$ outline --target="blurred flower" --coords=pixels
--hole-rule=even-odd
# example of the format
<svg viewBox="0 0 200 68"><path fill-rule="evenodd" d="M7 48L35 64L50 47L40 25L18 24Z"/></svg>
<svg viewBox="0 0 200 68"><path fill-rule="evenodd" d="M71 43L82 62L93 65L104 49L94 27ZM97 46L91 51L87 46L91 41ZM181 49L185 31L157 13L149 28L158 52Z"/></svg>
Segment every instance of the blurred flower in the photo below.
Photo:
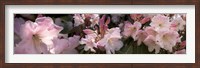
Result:
<svg viewBox="0 0 200 68"><path fill-rule="evenodd" d="M123 14L111 14L111 19L113 23L118 24L120 22L120 18L124 16Z"/></svg>
<svg viewBox="0 0 200 68"><path fill-rule="evenodd" d="M22 40L22 41L18 43L20 44L16 44L15 51L17 53L46 53L46 50L49 50L53 48L53 38L57 37L57 36L59 33L63 28L54 24L52 19L49 17L39 17L41 18L37 18L35 22L28 21L24 24L21 25L20 34L21 35L19 35ZM45 48L46 47L48 48Z"/></svg>
<svg viewBox="0 0 200 68"><path fill-rule="evenodd" d="M21 40L20 36L19 38L20 32L21 25L25 23L25 20L24 19L20 17L21 18L14 18L14 44L16 44L20 42Z"/></svg>
<svg viewBox="0 0 200 68"><path fill-rule="evenodd" d="M25 23L25 20L22 18L14 18L14 31L18 36L20 33L20 29L21 25Z"/></svg>
<svg viewBox="0 0 200 68"><path fill-rule="evenodd" d="M173 20L172 21L172 25L171 23L172 26L170 27L175 28L173 29L177 31L182 30L180 31L184 30L186 22L185 24L185 21L180 17L178 17Z"/></svg>
<svg viewBox="0 0 200 68"><path fill-rule="evenodd" d="M120 30L117 26L116 28L112 28L108 30L103 38L97 42L99 46L104 46L106 50L107 55L108 54L115 53L115 51L117 51L123 46L123 42L119 39L121 39Z"/></svg>
<svg viewBox="0 0 200 68"><path fill-rule="evenodd" d="M180 49L184 49L186 46L186 41L182 41L180 44L179 50Z"/></svg>
<svg viewBox="0 0 200 68"><path fill-rule="evenodd" d="M136 22L133 24L129 23L131 22L126 21L125 23L124 30L122 33L125 37L133 36L131 37L135 40L137 39L135 38L139 29L140 29L142 25L140 24L142 23Z"/></svg>

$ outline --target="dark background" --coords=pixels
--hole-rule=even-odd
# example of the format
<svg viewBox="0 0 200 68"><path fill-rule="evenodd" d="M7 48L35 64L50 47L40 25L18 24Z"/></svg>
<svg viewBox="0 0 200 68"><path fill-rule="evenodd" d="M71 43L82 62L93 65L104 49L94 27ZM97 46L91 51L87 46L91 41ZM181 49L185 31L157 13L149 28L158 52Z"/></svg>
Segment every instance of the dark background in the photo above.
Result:
<svg viewBox="0 0 200 68"><path fill-rule="evenodd" d="M148 67L149 68L182 68L199 68L200 66L200 41L199 43L200 37L200 14L200 1L198 0L0 0L0 68L89 68L112 68L144 68ZM100 64L95 63L91 64L86 64L88 63L82 64L51 64L47 63L43 64L39 63L35 64L29 63L18 64L20 63L15 64L11 63L5 63L5 5L92 5L90 6L95 5L195 5L195 38L196 36L194 43L195 41L195 51L196 49L195 56L195 63L184 64L178 63L173 64L171 63L169 64L165 63L151 64L153 63L148 64L146 63L140 64L142 63L130 64L119 64L121 63L104 64L106 63ZM191 25L190 27L192 27ZM164 57L163 59L165 59Z"/></svg>

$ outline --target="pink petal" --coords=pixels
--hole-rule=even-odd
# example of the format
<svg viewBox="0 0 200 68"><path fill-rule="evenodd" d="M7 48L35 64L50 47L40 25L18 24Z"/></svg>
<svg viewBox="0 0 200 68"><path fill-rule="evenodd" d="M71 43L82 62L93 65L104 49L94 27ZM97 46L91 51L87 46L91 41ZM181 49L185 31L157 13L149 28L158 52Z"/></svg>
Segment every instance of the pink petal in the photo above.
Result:
<svg viewBox="0 0 200 68"><path fill-rule="evenodd" d="M105 25L108 25L110 22L110 17L108 17L105 23Z"/></svg>
<svg viewBox="0 0 200 68"><path fill-rule="evenodd" d="M50 52L54 54L58 54L62 52L63 50L69 46L68 43L69 42L65 39L58 39L56 38L53 40L54 46L51 50L50 48Z"/></svg>
<svg viewBox="0 0 200 68"><path fill-rule="evenodd" d="M124 30L122 34L127 37L129 37L131 35L133 31L132 30L133 26L130 22L126 21L125 23Z"/></svg>
<svg viewBox="0 0 200 68"><path fill-rule="evenodd" d="M155 46L156 45L155 41L157 40L154 39L156 38L151 35L150 35L144 40L144 44L148 46Z"/></svg>
<svg viewBox="0 0 200 68"><path fill-rule="evenodd" d="M144 24L149 21L150 21L150 18L147 17L143 18L140 22L142 23L140 24Z"/></svg>
<svg viewBox="0 0 200 68"><path fill-rule="evenodd" d="M80 36L73 35L75 36L68 38L69 49L70 48L72 48L73 49L79 45L79 42Z"/></svg>
<svg viewBox="0 0 200 68"><path fill-rule="evenodd" d="M157 45L155 37L151 35L149 35L144 41L143 40L144 44L148 46L148 49L151 53L155 48L155 53L159 53L160 49L161 48Z"/></svg>
<svg viewBox="0 0 200 68"><path fill-rule="evenodd" d="M28 20L25 24L21 25L20 32L20 38L23 39L32 39L32 35L35 33L33 31L36 26L33 22L29 21Z"/></svg>
<svg viewBox="0 0 200 68"><path fill-rule="evenodd" d="M90 34L94 33L94 31L90 29L85 29L82 31L86 34Z"/></svg>
<svg viewBox="0 0 200 68"><path fill-rule="evenodd" d="M97 45L103 47L107 44L108 40L105 38L102 39L97 42Z"/></svg>
<svg viewBox="0 0 200 68"><path fill-rule="evenodd" d="M133 23L134 27L136 27L138 31L141 27L143 25L141 23L136 21L135 23L134 21L134 25Z"/></svg>
<svg viewBox="0 0 200 68"><path fill-rule="evenodd" d="M56 54L63 53L63 52L67 53L67 51L71 52L71 50L75 49L75 46L76 48L79 44L79 40L80 36L72 36L74 37L70 37L67 39L62 39L54 38L53 43L54 43L54 47L50 50L50 52Z"/></svg>
<svg viewBox="0 0 200 68"><path fill-rule="evenodd" d="M116 28L112 28L108 30L109 36L110 34L110 38L116 38L120 39L121 37L120 30L117 26Z"/></svg>
<svg viewBox="0 0 200 68"><path fill-rule="evenodd" d="M151 27L147 27L146 26L145 31L148 35L151 35L156 36L157 35L157 31L156 33L155 28Z"/></svg>
<svg viewBox="0 0 200 68"><path fill-rule="evenodd" d="M45 37L47 38L43 38L41 39L44 44L46 45L48 50L52 49L54 46L54 44L52 40L54 40L50 37Z"/></svg>
<svg viewBox="0 0 200 68"><path fill-rule="evenodd" d="M46 26L48 27L54 24L52 18L48 17L40 17L36 19L35 22L39 24L37 25Z"/></svg>
<svg viewBox="0 0 200 68"><path fill-rule="evenodd" d="M42 43L39 44L41 45L35 45L33 41L34 40L23 40L18 44L17 44L14 50L15 52L15 54L42 54L40 53L47 54L48 53L46 45L45 45Z"/></svg>
<svg viewBox="0 0 200 68"><path fill-rule="evenodd" d="M138 38L137 44L139 45L146 39L147 35L147 33L145 31L141 30L140 29L137 33L136 37L136 41Z"/></svg>
<svg viewBox="0 0 200 68"><path fill-rule="evenodd" d="M14 49L15 53L16 54L34 54L38 53L34 46L33 42L30 40L31 41L26 41L25 40L21 41L19 44L18 43Z"/></svg>
<svg viewBox="0 0 200 68"><path fill-rule="evenodd" d="M169 17L161 15L156 15L158 16L154 16L151 20L153 21L151 22L160 23L165 23L169 22Z"/></svg>

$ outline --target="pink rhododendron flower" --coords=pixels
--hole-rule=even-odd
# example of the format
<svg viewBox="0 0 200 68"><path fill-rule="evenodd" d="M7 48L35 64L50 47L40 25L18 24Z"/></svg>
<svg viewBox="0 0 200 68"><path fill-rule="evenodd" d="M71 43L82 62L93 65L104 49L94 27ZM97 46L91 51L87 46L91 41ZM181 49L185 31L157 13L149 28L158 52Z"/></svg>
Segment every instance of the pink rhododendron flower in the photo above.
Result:
<svg viewBox="0 0 200 68"><path fill-rule="evenodd" d="M147 35L147 33L146 32L142 30L138 30L137 34L135 38L136 41L137 39L137 45L141 45L142 42L146 39Z"/></svg>
<svg viewBox="0 0 200 68"><path fill-rule="evenodd" d="M157 54L186 54L186 40L185 36L186 32L186 14L73 14L73 20L71 14L64 15L42 14L35 15L35 14L15 14L14 21L14 53L17 54L78 54L76 53L98 54L107 53L105 54L126 53L147 53L149 54L153 52ZM131 48L135 43L138 47ZM147 51L136 51L139 49L145 50ZM44 16L50 16L54 18L46 17ZM30 21L24 21L26 20L32 20ZM66 34L60 34L62 33L68 33ZM31 21L36 20L33 22ZM132 39L128 38L131 37ZM63 19L66 18L66 20Z"/></svg>
<svg viewBox="0 0 200 68"><path fill-rule="evenodd" d="M144 44L148 46L148 49L151 53L154 49L155 51L155 53L159 53L160 51L160 46L156 43L156 39L153 35L149 35L144 41Z"/></svg>
<svg viewBox="0 0 200 68"><path fill-rule="evenodd" d="M157 41L156 37L158 33L159 32L155 31L155 28L151 27L147 27L143 30L147 33L147 36L145 40L143 41L146 46L148 46L148 49L151 53L154 49L155 51L155 53L159 53L160 51L160 46L157 44L156 39Z"/></svg>
<svg viewBox="0 0 200 68"><path fill-rule="evenodd" d="M120 30L117 26L116 28L112 28L107 31L105 35L101 40L97 42L99 46L104 46L106 50L107 55L108 54L115 53L115 51L117 51L123 46L123 42L119 39L121 39Z"/></svg>
<svg viewBox="0 0 200 68"><path fill-rule="evenodd" d="M90 20L92 24L91 23L92 28L96 23L97 25L100 19L99 14L92 14Z"/></svg>
<svg viewBox="0 0 200 68"><path fill-rule="evenodd" d="M162 15L158 15L154 16L151 20L152 22L149 24L153 27L154 27L156 31L161 30L165 29L163 30L168 29L169 29L171 24L169 21L169 17Z"/></svg>
<svg viewBox="0 0 200 68"><path fill-rule="evenodd" d="M156 37L156 39L157 43L161 46L160 47L170 51L171 53L172 51L172 47L176 45L177 41L178 38L179 40L179 36L178 32L169 30L164 30L166 31L160 31Z"/></svg>
<svg viewBox="0 0 200 68"><path fill-rule="evenodd" d="M97 52L92 48L95 47L97 48L97 43L95 42L97 35L96 33L88 32L88 34L86 33L88 35L85 35L85 38L81 38L80 44L85 44L84 50L86 51L91 50L93 52ZM91 31L93 30L88 29L83 32Z"/></svg>
<svg viewBox="0 0 200 68"><path fill-rule="evenodd" d="M136 22L133 24L129 23L131 22L126 21L125 23L124 30L122 34L126 37L127 37L131 36L135 41L135 37L138 31L141 27L142 26L141 23L137 22Z"/></svg>
<svg viewBox="0 0 200 68"><path fill-rule="evenodd" d="M39 17L41 18L37 18L35 22L27 21L25 24L21 25L20 34L20 38L23 40L16 46L15 51L17 53L21 53L21 50L24 50L23 54L24 53L46 53L46 50L51 50L49 49L53 48L53 38L57 37L57 36L59 33L63 28L58 26L54 24L52 19L49 17ZM46 47L48 48L45 48Z"/></svg>
<svg viewBox="0 0 200 68"><path fill-rule="evenodd" d="M176 45L177 42L180 42L180 39L183 37L179 37L179 35L177 31L169 30L170 29L165 29L161 30L161 29L157 31L156 31L154 27L147 27L146 26L145 31L148 35L149 36L145 39L144 43L149 47L152 48L151 45L158 46L156 47L158 48L159 47L164 48L164 49L169 51L172 52L172 47ZM152 43L153 40L155 42ZM155 52L158 53L158 52L159 51ZM150 51L153 49L149 50ZM151 44L150 43L151 41Z"/></svg>

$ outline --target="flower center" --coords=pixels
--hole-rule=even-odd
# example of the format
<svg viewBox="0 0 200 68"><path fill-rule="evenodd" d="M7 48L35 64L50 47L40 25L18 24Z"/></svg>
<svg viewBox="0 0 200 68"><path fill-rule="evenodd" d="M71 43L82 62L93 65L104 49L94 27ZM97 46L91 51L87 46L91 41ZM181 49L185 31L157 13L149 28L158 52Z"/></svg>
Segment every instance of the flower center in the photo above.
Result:
<svg viewBox="0 0 200 68"><path fill-rule="evenodd" d="M136 27L134 27L131 29L133 33L134 32L136 31Z"/></svg>
<svg viewBox="0 0 200 68"><path fill-rule="evenodd" d="M110 45L114 43L113 42L112 39L109 39L108 42Z"/></svg>
<svg viewBox="0 0 200 68"><path fill-rule="evenodd" d="M181 25L179 24L181 23L177 22L177 26Z"/></svg>
<svg viewBox="0 0 200 68"><path fill-rule="evenodd" d="M162 27L162 24L159 24L159 27Z"/></svg>
<svg viewBox="0 0 200 68"><path fill-rule="evenodd" d="M43 54L41 47L41 40L37 34L34 34L32 38L33 42L33 43L38 51L42 54Z"/></svg>
<svg viewBox="0 0 200 68"><path fill-rule="evenodd" d="M36 35L33 35L32 39L36 41L39 41L40 40L38 35L34 34Z"/></svg>
<svg viewBox="0 0 200 68"><path fill-rule="evenodd" d="M169 41L168 37L165 35L163 35L163 40L165 41Z"/></svg>

